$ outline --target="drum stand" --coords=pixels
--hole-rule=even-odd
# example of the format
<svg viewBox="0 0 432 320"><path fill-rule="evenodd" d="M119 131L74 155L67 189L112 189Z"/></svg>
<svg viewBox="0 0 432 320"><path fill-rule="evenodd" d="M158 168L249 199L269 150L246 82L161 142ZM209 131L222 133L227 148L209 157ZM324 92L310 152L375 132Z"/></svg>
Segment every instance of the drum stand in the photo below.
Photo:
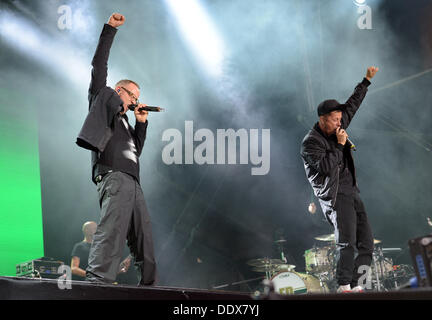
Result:
<svg viewBox="0 0 432 320"><path fill-rule="evenodd" d="M277 245L281 256L281 260L285 262L283 263L287 263L287 259L284 254L283 244L287 241L284 239L279 239L281 240L276 240L275 242Z"/></svg>
<svg viewBox="0 0 432 320"><path fill-rule="evenodd" d="M271 280L272 276L272 271L273 270L269 269L265 271L265 277L267 280Z"/></svg>
<svg viewBox="0 0 432 320"><path fill-rule="evenodd" d="M226 284L215 286L214 285L213 289L220 289L225 288L231 286L239 285L241 284L245 284L251 282L266 279L263 277L259 277L251 279L235 282Z"/></svg>
<svg viewBox="0 0 432 320"><path fill-rule="evenodd" d="M375 272L377 288L377 291L381 291L381 286L379 274L378 269L378 260L377 255L373 254L373 261L375 268ZM382 254L382 251L381 252Z"/></svg>
<svg viewBox="0 0 432 320"><path fill-rule="evenodd" d="M388 264L389 262L384 255L383 249L380 247L376 247L373 253L373 258L374 270L376 282L376 287L377 291L383 291L381 290L387 291L384 284L383 280L386 280L386 273L387 273L391 272L384 267L386 267L386 263ZM391 271L392 277L395 278L393 269ZM397 286L397 283L394 284Z"/></svg>

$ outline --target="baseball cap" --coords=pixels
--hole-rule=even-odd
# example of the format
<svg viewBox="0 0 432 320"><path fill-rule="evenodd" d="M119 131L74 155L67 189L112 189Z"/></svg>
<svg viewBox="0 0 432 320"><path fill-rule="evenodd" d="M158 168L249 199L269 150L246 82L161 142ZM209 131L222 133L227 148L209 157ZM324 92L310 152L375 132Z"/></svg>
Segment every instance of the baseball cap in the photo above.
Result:
<svg viewBox="0 0 432 320"><path fill-rule="evenodd" d="M343 105L338 102L337 100L331 99L330 100L326 100L320 103L317 108L318 116L321 116L333 112L331 111L335 111L339 110L339 111L343 110Z"/></svg>

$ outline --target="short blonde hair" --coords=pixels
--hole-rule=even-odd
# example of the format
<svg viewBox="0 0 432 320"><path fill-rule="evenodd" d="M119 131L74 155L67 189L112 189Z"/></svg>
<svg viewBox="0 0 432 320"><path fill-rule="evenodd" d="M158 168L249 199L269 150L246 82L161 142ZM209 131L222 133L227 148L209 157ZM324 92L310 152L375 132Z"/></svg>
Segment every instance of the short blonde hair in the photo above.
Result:
<svg viewBox="0 0 432 320"><path fill-rule="evenodd" d="M140 86L134 81L128 79L124 79L119 81L115 84L115 87L122 86L129 84L131 84L131 83L135 85L139 90L140 88Z"/></svg>

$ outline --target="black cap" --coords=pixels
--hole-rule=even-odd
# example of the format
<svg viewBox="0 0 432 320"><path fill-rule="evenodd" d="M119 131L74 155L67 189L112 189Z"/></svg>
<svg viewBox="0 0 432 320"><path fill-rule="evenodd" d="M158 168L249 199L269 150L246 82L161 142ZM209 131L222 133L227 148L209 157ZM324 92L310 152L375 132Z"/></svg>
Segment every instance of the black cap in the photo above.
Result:
<svg viewBox="0 0 432 320"><path fill-rule="evenodd" d="M339 111L343 110L343 105L341 104L336 100L325 100L319 104L317 109L318 113L318 116L321 116L332 112L333 111Z"/></svg>

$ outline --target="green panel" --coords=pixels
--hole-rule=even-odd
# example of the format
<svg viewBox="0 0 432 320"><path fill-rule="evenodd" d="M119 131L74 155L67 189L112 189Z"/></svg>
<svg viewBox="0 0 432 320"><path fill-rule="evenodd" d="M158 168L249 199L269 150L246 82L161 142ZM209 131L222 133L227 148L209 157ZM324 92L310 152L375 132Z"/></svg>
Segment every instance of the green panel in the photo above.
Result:
<svg viewBox="0 0 432 320"><path fill-rule="evenodd" d="M40 175L37 119L35 110L29 106L12 107L16 104L10 97L10 93L0 89L0 109L1 113L0 122L0 275L15 276L15 265L19 263L44 256L43 243L43 230Z"/></svg>

